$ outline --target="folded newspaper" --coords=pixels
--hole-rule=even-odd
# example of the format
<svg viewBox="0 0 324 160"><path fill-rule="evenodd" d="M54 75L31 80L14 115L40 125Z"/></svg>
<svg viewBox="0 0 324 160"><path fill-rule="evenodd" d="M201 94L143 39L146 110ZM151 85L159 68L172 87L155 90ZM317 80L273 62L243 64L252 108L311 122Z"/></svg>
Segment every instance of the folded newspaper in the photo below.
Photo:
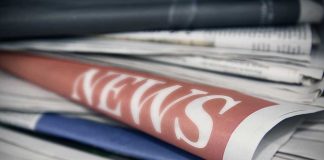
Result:
<svg viewBox="0 0 324 160"><path fill-rule="evenodd" d="M108 38L121 39L133 40L148 41L170 43L174 43L197 46L204 46L224 48L232 48L252 50L277 52L281 53L300 54L308 55L311 53L312 45L319 42L314 40L316 36L312 31L310 25L305 24L301 24L296 26L280 27L269 27L247 28L234 28L206 30L184 31L167 31L122 33L104 35Z"/></svg>
<svg viewBox="0 0 324 160"><path fill-rule="evenodd" d="M142 59L134 57L127 57L123 56L119 57L104 55L95 55L73 54L69 54L65 53L61 55L56 53L54 56L61 56L67 58L73 59L77 59L91 63L95 62L103 64L107 63L117 65L122 67L131 68L137 69L156 74L158 74L178 79L197 82L198 83L214 86L221 86L254 95L263 97L264 98L268 98L273 101L283 101L303 104L319 106L323 106L323 97L321 96L324 88L324 83L323 79L311 85L303 86L305 85L293 85L287 84L275 83L268 81L262 81L255 79L248 79L240 77L213 73L200 70L194 70L190 68L185 68L168 64L158 63L150 60Z"/></svg>
<svg viewBox="0 0 324 160"><path fill-rule="evenodd" d="M52 135L56 137L60 137L91 145L108 151L113 151L129 157L145 159L196 159L196 158L162 143L157 143L157 141L144 135L139 134L128 129L122 129L118 126L125 127L99 115L96 115L89 111L89 114L70 114L70 107L63 107L57 106L57 110L47 107L46 101L33 101L34 105L38 106L37 109L48 113L38 113L32 105L27 108L22 108L16 107L10 110L0 113L0 122L27 129ZM282 146L278 143L270 145L276 147L281 146L279 150L272 159L276 160L281 159L300 159L306 155L311 158L323 156L320 151L324 136L323 130L320 124L324 122L324 114L312 114L308 117L305 117L305 122L298 126L296 131L290 140ZM43 89L22 80L17 79L10 85L4 85L0 88L3 89L3 94L10 94L17 91L17 88L11 87L16 85L24 89L29 88L19 95L15 95L16 100L21 99L25 100L27 95L31 98L38 97L49 98L53 96L53 93L47 92ZM8 83L14 78L8 74L2 74L1 79L1 83ZM296 151L298 145L291 145L295 140L302 141L305 148ZM60 101L63 106L67 106L72 103L62 98ZM19 101L12 101L10 106L20 106ZM123 143L125 139L131 138L133 143ZM93 130L97 131L95 136L88 136ZM21 140L16 144L23 145L27 142ZM143 148L131 146L133 145L143 144ZM2 150L0 154L3 158L9 155L2 155L6 150ZM47 112L58 112L61 114L50 114ZM117 134L113 134L116 130L122 130ZM28 155L31 159L38 155ZM129 149L122 149L128 144ZM48 146L48 150L54 147ZM29 147L29 151L35 149ZM94 121L86 123L87 120ZM16 159L18 155L13 155ZM8 154L13 153L9 150ZM315 145L317 147L310 147ZM116 141L115 139L121 140Z"/></svg>
<svg viewBox="0 0 324 160"><path fill-rule="evenodd" d="M0 148L1 146L0 155L1 159L10 160L59 160L57 159L64 160L76 160L74 159L83 160L112 160L112 158L107 158L89 153L67 146L50 141L43 139L30 135L24 133L16 132L14 130L1 126L0 127Z"/></svg>
<svg viewBox="0 0 324 160"><path fill-rule="evenodd" d="M312 60L312 51L315 51L320 42L320 39L316 31L311 29L311 25L306 24L293 26L277 27L243 28L227 29L218 29L210 30L169 32L167 31L111 34L93 37L79 38L55 39L49 39L9 42L0 44L0 48L15 50L23 50L27 49L59 52L62 51L69 52L98 53L132 55L140 56L150 60L199 69L220 73L224 73L263 80L293 84L310 85L322 80L324 67L322 63L313 67ZM324 56L315 58L324 60Z"/></svg>
<svg viewBox="0 0 324 160"><path fill-rule="evenodd" d="M205 31L192 31L188 32L182 31L177 32L137 33L133 33L111 34L80 38L46 39L31 40L7 42L1 42L0 47L4 49L30 49L39 50L62 51L84 52L91 53L127 54L138 55L189 55L213 57L221 57L225 56L234 57L251 57L265 59L270 59L280 61L280 58L292 60L296 63L309 62L311 51L320 43L320 39L316 32L312 30L309 25L300 25L296 26L276 27L241 28ZM201 45L183 45L182 41L192 41L197 39L211 42L205 42L214 44L216 40L228 44L213 47ZM153 43L156 42L164 42L166 37L170 43ZM265 49L257 46L263 45ZM171 41L175 39L181 39L177 41ZM150 35L155 38L149 38ZM162 34L166 36L160 36Z"/></svg>
<svg viewBox="0 0 324 160"><path fill-rule="evenodd" d="M149 134L203 158L208 159L271 159L279 149L280 155L276 154L275 158L279 159L292 153L291 147L303 143L303 141L290 141L284 145L299 125L298 120L290 118L298 115L319 112L324 108L275 101L250 95L230 89L223 88L224 86L198 84L185 80L169 78L167 70L163 76L146 72L118 67L107 64L97 64L93 61L89 63L61 58L6 51L2 51L0 58L0 68L17 76L56 93L73 101L86 106ZM306 124L300 125L308 128L312 127L321 129L321 123L314 127ZM309 145L321 147L322 143ZM302 152L301 148L296 154ZM316 156L322 156L319 152Z"/></svg>

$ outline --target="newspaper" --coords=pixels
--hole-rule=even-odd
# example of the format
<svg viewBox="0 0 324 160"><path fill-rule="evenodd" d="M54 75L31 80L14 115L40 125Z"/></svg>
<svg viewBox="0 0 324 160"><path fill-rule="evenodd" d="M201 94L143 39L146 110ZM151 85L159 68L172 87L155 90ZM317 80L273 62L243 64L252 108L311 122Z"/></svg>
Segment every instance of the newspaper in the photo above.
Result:
<svg viewBox="0 0 324 160"><path fill-rule="evenodd" d="M304 24L303 25L280 27L269 27L247 28L220 29L187 31L167 31L145 32L124 33L104 35L109 38L133 40L160 42L175 43L189 45L206 46L224 48L232 48L252 50L262 51L281 52L281 53L309 55L311 53L312 43L312 33L310 25Z"/></svg>
<svg viewBox="0 0 324 160"><path fill-rule="evenodd" d="M286 120L273 128L263 137L254 154L253 159L258 160L269 159L273 158L272 157L282 145L283 144L290 138L298 124L299 124L299 120L303 117L297 117L291 120ZM0 122L23 128L30 130L35 130L36 127L35 127L42 114L27 113L11 112L6 112L4 113L0 113ZM252 145L252 144L248 142L243 142L246 144L236 144L239 145ZM241 136L246 136L248 135L243 135L241 132Z"/></svg>
<svg viewBox="0 0 324 160"><path fill-rule="evenodd" d="M311 141L299 139L294 139L294 138L291 140L281 148L280 149L279 151L281 152L304 157L311 159L322 159L324 156L323 150L324 146L324 144L323 142L315 141ZM322 134L324 134L323 132ZM296 147L297 146L299 147Z"/></svg>
<svg viewBox="0 0 324 160"><path fill-rule="evenodd" d="M301 122L303 117L298 116L293 118L287 119L277 125L269 132L266 135L262 140L257 149L254 155L253 159L258 160L256 159L261 160L272 159L276 154L280 147L281 147L293 136L294 132Z"/></svg>
<svg viewBox="0 0 324 160"><path fill-rule="evenodd" d="M310 62L311 58L309 54L291 54L275 52L251 50L231 48L222 48L198 46L191 46L175 44L167 44L150 42L113 39L99 36L95 37L79 38L53 39L46 39L22 41L10 42L0 42L0 49L13 50L38 50L42 51L65 52L78 52L90 54L90 53L95 54L101 53L102 54L133 55L179 55L177 56L186 55L190 55L210 57L245 57L276 61L282 62L283 60L298 63L306 63Z"/></svg>
<svg viewBox="0 0 324 160"><path fill-rule="evenodd" d="M255 152L254 159L269 159L278 149L291 135L295 127L291 127L297 123L286 122L282 125L280 125L271 130L270 135L268 132L267 137L264 137L258 147L257 151ZM41 114L35 114L36 109L31 107L32 108L14 108L15 112L2 112L0 115L0 122L29 129L33 129ZM307 139L315 141L323 141L323 133L317 131L299 130L293 134L293 137ZM33 92L19 92L22 94L28 94L30 99L34 99L34 97L46 97L45 91L34 85L27 85L30 83L26 82L20 84L14 83L11 80L13 86L19 86L19 88L27 89L27 87L34 88ZM82 117L82 118L109 124L110 125L114 125L123 126L120 124L89 112L89 114L73 114L70 116L77 117ZM65 112L69 110L69 106L62 108L57 108L60 110L52 110L47 107L48 103L44 103L38 100L36 106L39 106L38 110L49 112L58 112L65 113L66 117L70 115ZM320 122L324 121L323 115L319 114L314 114L307 120L313 122ZM9 101L13 104L18 105L20 104L16 104L17 100L27 98L20 95L15 95L15 101ZM20 91L16 88L10 87L6 87L5 91L9 93ZM3 76L1 76L1 80L13 78L11 75L3 73ZM313 130L318 128L319 124L310 126L312 127L307 127ZM298 128L306 129L305 128L310 125L306 123ZM62 104L70 102L62 98ZM2 106L6 101L1 101ZM21 82L23 81L15 78L14 79ZM295 118L292 122L298 122ZM13 95L7 97L9 98L13 98ZM5 86L11 86L10 84ZM271 139L269 140L269 134ZM285 131L290 129L290 131ZM282 132L280 135L280 131ZM31 115L30 110L32 113Z"/></svg>
<svg viewBox="0 0 324 160"><path fill-rule="evenodd" d="M43 160L87 160L91 159L96 160L107 160L110 158L106 158L87 153L82 151L65 146L52 142L44 140L24 134L10 130L6 128L0 126L0 144L1 148L0 155L4 154L11 157L15 157L19 159L28 160L42 159ZM5 157L0 157L3 158Z"/></svg>
<svg viewBox="0 0 324 160"><path fill-rule="evenodd" d="M300 160L309 159L322 159L324 155L323 156L323 152L324 140L323 142L324 134L324 130L321 131L317 130L312 130L315 128L309 127L305 127L305 125L308 126L311 121L313 126L319 126L324 123L320 120L324 120L324 112L320 112L315 114L305 116L303 122L299 124L295 132L293 133L291 138L277 150L276 157L280 157L288 159L302 159Z"/></svg>
<svg viewBox="0 0 324 160"><path fill-rule="evenodd" d="M155 56L151 57L142 57L145 58L150 59L167 63L174 64L191 67L207 70L239 75L243 76L256 78L278 82L292 83L308 85L314 81L322 79L323 75L323 70L315 68L308 68L291 65L279 64L277 63L265 62L258 60L245 59L241 58L237 59L226 59L201 57L193 56L183 56L179 57L169 56Z"/></svg>
<svg viewBox="0 0 324 160"><path fill-rule="evenodd" d="M298 115L322 111L322 108L286 103L279 103L244 94L239 92L221 87L203 85L171 79L166 77L110 66L104 66L46 57L11 53L2 53L0 61L1 68L16 74L35 83L39 83L44 87L77 102L101 112L134 127L199 156L209 159L252 159L266 134L275 126L286 119ZM21 65L22 70L14 66ZM40 68L38 64L43 64Z"/></svg>
<svg viewBox="0 0 324 160"><path fill-rule="evenodd" d="M314 49L311 55L311 60L309 65L308 66L316 68L319 68L324 69L324 65L323 61L324 57L324 40L321 45L318 48ZM324 33L324 28L323 31Z"/></svg>
<svg viewBox="0 0 324 160"><path fill-rule="evenodd" d="M312 146L306 145L311 148L301 149L294 144L300 141L304 141L302 142L310 145L314 144L323 145L324 141L323 142L324 131L322 132L304 129L300 129L302 119L304 122L311 120L306 117L299 116L291 119L285 120L277 125L273 128L263 137L254 154L253 159L256 160L272 159L274 160L280 157L286 157L288 153L292 157L301 156L309 156L314 158L318 157L322 154L320 146ZM37 113L28 113L10 112L0 113L0 122L17 126L31 130L34 130L35 124L41 115ZM323 115L324 112L321 112L322 115L316 114L311 114L307 117L318 117L324 118ZM310 153L303 155L299 152L308 152L308 150L312 150ZM296 147L300 149L296 151ZM3 149L0 153L1 156ZM296 128L299 128L296 132ZM321 123L318 122L314 124ZM305 118L307 120L303 120ZM72 116L75 117L75 115Z"/></svg>
<svg viewBox="0 0 324 160"><path fill-rule="evenodd" d="M316 33L312 32L309 25L301 25L286 27L243 28L235 29L225 29L206 31L198 31L186 32L182 31L176 32L130 33L114 34L87 38L49 39L12 42L8 43L2 42L0 48L15 50L22 50L27 49L59 52L63 51L68 52L81 52L87 54L99 54L97 53L132 55L141 56L159 61L214 71L279 82L308 85L322 79L324 66L318 67L324 59L324 56L320 57L316 56L317 61L315 62L312 54L310 54L312 46L312 41L317 46L320 40ZM216 47L200 46L190 46L175 44L170 44L156 43L141 41L130 41L127 39L153 40L161 38L171 42L176 36L175 41L186 40L190 42L195 40L216 41L222 44L229 44L234 46L230 48L225 46ZM266 44L266 50L262 49L261 44ZM278 52L283 50L288 52Z"/></svg>
<svg viewBox="0 0 324 160"><path fill-rule="evenodd" d="M306 86L290 85L274 83L252 79L246 79L239 77L225 75L207 72L204 72L200 70L194 70L187 68L183 68L166 64L158 63L141 59L128 57L126 58L120 57L104 56L96 55L70 54L71 55L65 54L61 57L71 57L85 60L89 60L87 62L92 63L96 62L104 65L106 63L113 64L121 66L145 71L187 81L191 81L199 83L206 84L213 86L220 86L237 90L250 94L260 96L264 98L269 98L273 100L285 101L303 104L313 104L319 106L323 106L323 103L314 103L322 93L324 88L324 81L322 80L310 86Z"/></svg>
<svg viewBox="0 0 324 160"><path fill-rule="evenodd" d="M54 158L48 157L40 154L36 152L29 151L29 148L25 148L17 146L13 144L0 140L0 144L1 148L0 154L1 158L11 160L32 160L36 159L49 160L55 160Z"/></svg>

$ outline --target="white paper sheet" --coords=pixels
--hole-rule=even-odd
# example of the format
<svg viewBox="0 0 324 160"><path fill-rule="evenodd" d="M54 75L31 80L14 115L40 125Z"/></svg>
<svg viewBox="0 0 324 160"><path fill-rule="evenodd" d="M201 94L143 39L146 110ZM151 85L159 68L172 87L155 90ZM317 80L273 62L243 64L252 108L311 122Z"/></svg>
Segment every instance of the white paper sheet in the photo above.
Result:
<svg viewBox="0 0 324 160"><path fill-rule="evenodd" d="M206 46L225 48L233 48L263 51L269 51L293 54L301 54L310 55L312 44L312 33L309 25L295 25L297 26L275 27L242 28L221 29L186 31L174 31L140 32L112 34L107 34L106 37L111 38L133 40L160 42L175 43L191 45Z"/></svg>
<svg viewBox="0 0 324 160"><path fill-rule="evenodd" d="M304 68L291 65L281 65L277 63L276 64L272 63L240 58L236 59L212 58L192 56L183 56L179 57L169 56L156 56L152 57L143 57L145 58L163 62L173 64L201 69L239 75L243 76L256 78L268 80L277 82L294 83L302 83L309 86L309 81L316 80L321 80L323 76L323 70L312 68Z"/></svg>
<svg viewBox="0 0 324 160"><path fill-rule="evenodd" d="M78 52L88 54L96 54L100 53L103 54L126 55L147 55L145 56L154 55L190 55L212 57L245 57L262 59L276 61L307 62L311 61L311 56L303 54L296 54L293 56L289 54L274 52L251 50L231 48L216 48L212 47L190 46L181 45L173 44L165 44L149 42L132 41L124 40L109 39L100 37L92 37L88 38L75 38L60 40L45 40L21 41L6 43L4 42L0 43L0 48L10 50L35 50L46 51L63 52L61 51L70 52Z"/></svg>
<svg viewBox="0 0 324 160"><path fill-rule="evenodd" d="M289 141L284 146L279 149L279 152L281 152L307 158L312 159L320 160L323 159L324 155L324 143L322 142L305 140L293 138Z"/></svg>

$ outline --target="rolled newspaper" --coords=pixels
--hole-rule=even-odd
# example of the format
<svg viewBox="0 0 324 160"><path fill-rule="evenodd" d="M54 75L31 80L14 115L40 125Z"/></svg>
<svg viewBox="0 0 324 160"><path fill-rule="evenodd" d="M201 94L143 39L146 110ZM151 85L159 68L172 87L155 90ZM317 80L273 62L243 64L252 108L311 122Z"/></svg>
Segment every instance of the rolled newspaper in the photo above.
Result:
<svg viewBox="0 0 324 160"><path fill-rule="evenodd" d="M252 159L261 141L270 130L280 122L292 116L320 111L323 109L315 107L307 107L294 104L280 104L221 87L215 87L176 80L160 76L118 67L91 64L70 60L28 54L3 51L0 57L0 68L17 76L32 82L61 95L75 102L79 103L156 137L206 159L222 159L229 160L236 159L247 160Z"/></svg>

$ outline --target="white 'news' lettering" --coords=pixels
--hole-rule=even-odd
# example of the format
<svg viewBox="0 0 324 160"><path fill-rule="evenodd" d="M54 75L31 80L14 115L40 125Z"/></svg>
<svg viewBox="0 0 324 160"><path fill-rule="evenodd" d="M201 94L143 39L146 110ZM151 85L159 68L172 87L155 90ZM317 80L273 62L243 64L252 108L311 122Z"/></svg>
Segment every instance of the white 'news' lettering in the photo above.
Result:
<svg viewBox="0 0 324 160"><path fill-rule="evenodd" d="M176 117L174 121L174 130L177 139L181 140L194 147L199 148L203 148L208 144L213 128L213 121L212 117L204 108L205 103L211 100L225 100L225 104L221 108L218 113L222 115L241 102L239 101L235 101L230 97L223 95L206 95L209 93L207 92L195 89L190 89L191 92L176 99L171 101L168 105L161 110L162 105L171 94L183 87L180 85L171 85L158 90L151 94L147 95L146 94L150 89L157 85L167 84L165 82L152 79L148 79L144 77L136 76L109 71L95 79L99 72L99 69L90 69L77 77L73 85L71 97L76 100L81 100L78 90L79 86L81 86L81 93L84 93L86 102L90 106L94 105L94 91L100 82L105 83L101 91L100 89L99 98L98 109L120 117L122 116L121 110L122 102L117 100L122 90L128 87L125 85L133 85L142 82L144 83L137 87L130 98L130 110L132 118L135 124L140 125L140 114L145 103L148 103L149 100L152 100L150 107L150 118L155 131L158 133L162 133L161 125L164 117L167 112L178 103L193 96L200 95L200 96L194 99L185 106L185 114L193 123L197 128L198 132L198 136L197 140L191 140L186 136L182 127L180 125L181 123L179 117ZM112 107L107 105L110 97L112 97L116 102L116 106ZM127 79L131 79L133 80L131 84L127 83L124 84L121 82ZM113 77L113 78L106 82L103 80ZM109 95L113 93L113 97Z"/></svg>

